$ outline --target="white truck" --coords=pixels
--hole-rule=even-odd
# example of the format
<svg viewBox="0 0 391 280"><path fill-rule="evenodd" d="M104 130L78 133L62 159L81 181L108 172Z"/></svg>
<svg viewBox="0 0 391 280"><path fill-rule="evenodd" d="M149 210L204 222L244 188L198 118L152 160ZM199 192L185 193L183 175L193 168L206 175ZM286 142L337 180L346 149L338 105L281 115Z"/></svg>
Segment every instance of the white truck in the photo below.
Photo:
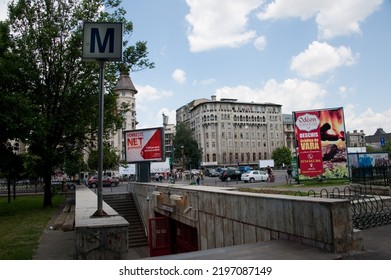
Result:
<svg viewBox="0 0 391 280"><path fill-rule="evenodd" d="M264 169L268 167L268 166L273 168L274 166L274 160L272 159L270 160L259 160L259 164L258 165L259 169Z"/></svg>

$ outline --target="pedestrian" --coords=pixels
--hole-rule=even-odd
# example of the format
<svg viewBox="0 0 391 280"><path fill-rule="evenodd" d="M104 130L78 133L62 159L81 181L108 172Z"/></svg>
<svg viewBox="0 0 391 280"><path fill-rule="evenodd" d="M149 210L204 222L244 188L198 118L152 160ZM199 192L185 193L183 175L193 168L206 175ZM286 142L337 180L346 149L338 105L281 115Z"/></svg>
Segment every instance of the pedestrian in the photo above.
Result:
<svg viewBox="0 0 391 280"><path fill-rule="evenodd" d="M200 178L199 174L195 173L193 176L193 180L194 178L196 180L196 184L199 185L200 185Z"/></svg>
<svg viewBox="0 0 391 280"><path fill-rule="evenodd" d="M286 178L287 184L291 185L289 184L291 184L292 174L292 167L289 165L287 168L287 173Z"/></svg>
<svg viewBox="0 0 391 280"><path fill-rule="evenodd" d="M268 165L266 169L267 169L267 172L268 176L267 181L270 182L272 174L272 170L270 166Z"/></svg>

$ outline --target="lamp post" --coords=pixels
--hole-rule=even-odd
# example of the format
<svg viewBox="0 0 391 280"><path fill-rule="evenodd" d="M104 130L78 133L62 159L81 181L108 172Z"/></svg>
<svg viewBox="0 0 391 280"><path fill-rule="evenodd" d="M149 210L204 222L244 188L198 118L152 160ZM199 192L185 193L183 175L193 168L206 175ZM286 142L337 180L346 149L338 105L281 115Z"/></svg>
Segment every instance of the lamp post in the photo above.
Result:
<svg viewBox="0 0 391 280"><path fill-rule="evenodd" d="M181 149L182 165L182 173L181 171L182 176L182 180L185 180L184 175L185 166L184 161L184 145L181 145Z"/></svg>

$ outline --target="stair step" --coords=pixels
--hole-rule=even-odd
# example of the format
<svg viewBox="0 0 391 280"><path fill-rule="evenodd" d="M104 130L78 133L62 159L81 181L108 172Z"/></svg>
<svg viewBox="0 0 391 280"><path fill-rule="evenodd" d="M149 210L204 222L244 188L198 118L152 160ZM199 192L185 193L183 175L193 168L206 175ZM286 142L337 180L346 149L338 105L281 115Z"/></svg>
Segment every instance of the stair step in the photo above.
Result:
<svg viewBox="0 0 391 280"><path fill-rule="evenodd" d="M130 194L117 194L113 195L104 195L102 199L120 215L129 222L128 232L128 247L148 246L148 240L145 231L144 226L132 195Z"/></svg>

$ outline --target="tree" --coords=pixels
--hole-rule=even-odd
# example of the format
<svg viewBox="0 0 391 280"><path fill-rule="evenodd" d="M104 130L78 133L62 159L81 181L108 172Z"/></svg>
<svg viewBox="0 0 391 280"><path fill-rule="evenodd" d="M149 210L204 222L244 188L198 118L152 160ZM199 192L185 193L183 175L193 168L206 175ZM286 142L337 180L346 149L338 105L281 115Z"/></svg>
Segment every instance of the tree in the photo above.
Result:
<svg viewBox="0 0 391 280"><path fill-rule="evenodd" d="M14 84L19 75L19 69L22 65L18 61L15 56L10 50L13 45L9 31L8 25L4 22L0 22L0 75L1 79L0 86L0 148L0 176L4 176L9 180L19 177L21 170L21 165L22 159L17 152L18 140L24 140L29 130L31 123L31 112L29 109L29 102L22 91Z"/></svg>
<svg viewBox="0 0 391 280"><path fill-rule="evenodd" d="M391 153L391 141L386 141L385 146L382 148L383 152L387 152L390 157Z"/></svg>
<svg viewBox="0 0 391 280"><path fill-rule="evenodd" d="M278 166L289 165L291 164L292 154L289 148L285 146L284 147L280 147L275 149L272 153L272 158L275 162L275 165Z"/></svg>
<svg viewBox="0 0 391 280"><path fill-rule="evenodd" d="M184 123L181 123L176 126L176 133L173 140L174 152L175 159L180 159L179 163L182 164L183 160L186 169L194 168L198 168L202 155L202 151L198 147L197 143L193 136L192 130Z"/></svg>
<svg viewBox="0 0 391 280"><path fill-rule="evenodd" d="M125 12L120 6L121 1L117 0L93 1L95 0L53 0L49 1L35 0L20 0L9 4L9 19L4 23L8 29L7 36L10 38L8 48L13 60L3 60L4 54L0 54L1 69L17 68L12 77L1 71L2 78L9 87L1 90L11 96L22 93L24 110L31 113L31 117L21 119L21 125L30 128L24 137L35 163L40 165L36 168L45 181L44 206L51 206L51 176L56 168L63 167L66 158L88 146L92 146L96 143L98 120L98 98L99 94L98 77L99 71L97 64L81 61L83 21L95 22L100 21L123 22L124 37L132 32L132 24L124 18ZM119 69L127 68L136 71L155 66L147 60L148 51L145 42L138 42L133 46L127 46L127 41L124 41L123 63L106 63L105 75L105 135L121 126L123 120L121 115L117 113L116 97L112 90ZM6 139L13 139L17 136L9 134Z"/></svg>
<svg viewBox="0 0 391 280"><path fill-rule="evenodd" d="M377 152L377 150L373 147L369 145L366 145L366 151L369 152Z"/></svg>
<svg viewBox="0 0 391 280"><path fill-rule="evenodd" d="M120 159L117 153L111 146L106 143L104 143L103 148L103 170L105 171L107 170L111 170L119 166L120 162ZM98 150L92 150L89 155L88 162L88 166L90 170L97 171L98 167Z"/></svg>

